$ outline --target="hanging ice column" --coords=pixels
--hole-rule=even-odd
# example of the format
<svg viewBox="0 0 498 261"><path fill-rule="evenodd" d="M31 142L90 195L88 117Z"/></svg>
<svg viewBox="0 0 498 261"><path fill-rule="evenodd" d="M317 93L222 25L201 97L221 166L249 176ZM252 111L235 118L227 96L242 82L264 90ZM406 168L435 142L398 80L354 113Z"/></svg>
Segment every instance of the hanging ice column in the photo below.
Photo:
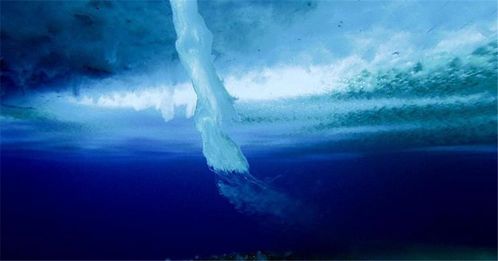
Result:
<svg viewBox="0 0 498 261"><path fill-rule="evenodd" d="M237 117L233 104L233 98L228 94L215 70L211 53L212 45L212 36L198 10L197 0L170 0L173 13L174 24L177 35L176 48L182 63L190 77L197 96L197 104L195 114L196 129L201 133L203 144L203 153L209 166L217 172L232 172L247 173L249 168L248 162L239 148L223 130L223 126Z"/></svg>
<svg viewBox="0 0 498 261"><path fill-rule="evenodd" d="M203 152L208 164L217 173L219 192L239 209L251 213L269 214L289 221L302 219L307 211L297 209L298 202L289 200L287 196L274 190L269 186L249 174L249 166L238 145L232 141L228 135L223 131L223 126L235 119L237 115L233 106L233 99L227 92L217 74L214 67L211 54L212 42L212 36L198 10L196 0L170 0L173 13L174 24L177 35L176 48L182 63L190 77L197 96L197 103L195 115L196 127L201 134L203 143ZM238 172L244 175L223 175L230 172Z"/></svg>

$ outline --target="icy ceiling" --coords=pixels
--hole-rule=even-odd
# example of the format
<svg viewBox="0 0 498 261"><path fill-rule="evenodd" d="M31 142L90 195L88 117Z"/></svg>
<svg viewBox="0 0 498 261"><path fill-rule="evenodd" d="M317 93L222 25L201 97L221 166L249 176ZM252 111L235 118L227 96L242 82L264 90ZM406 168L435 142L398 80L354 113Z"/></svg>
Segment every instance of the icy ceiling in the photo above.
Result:
<svg viewBox="0 0 498 261"><path fill-rule="evenodd" d="M265 150L274 147L300 144L312 147L311 151L334 149L354 150L354 146L402 145L399 147L496 143L497 65L497 1L298 1L200 0L199 9L213 35L214 65L229 94L237 98L235 105L241 119L232 136L242 146L259 146ZM180 141L195 146L199 145L197 134L182 119L193 117L197 99L189 79L179 61L174 45L176 38L169 1L1 1L1 93L0 116L3 146L19 147L80 148L114 149L135 140L151 141L134 143L136 148L166 150L187 149L175 145Z"/></svg>
<svg viewBox="0 0 498 261"><path fill-rule="evenodd" d="M452 51L463 48L468 52L491 39L495 30L496 5L491 1L474 2L470 5L464 1L240 1L200 1L200 10L214 36L215 65L224 79L237 83L241 96L254 94L252 86L257 84L265 87L279 85L278 95L307 92L306 88L323 89L335 79L337 74L353 74L371 63L375 66L419 59L417 52L429 50ZM3 97L36 89L71 89L78 95L80 87L92 86L91 80L126 78L111 88L141 88L143 81L148 85L183 83L188 79L180 66L174 46L175 36L170 7L167 1L90 1L1 1L1 85ZM270 96L276 93L265 88L260 96ZM310 66L334 65L327 68L316 68L310 71ZM288 79L285 75L300 75L299 79ZM244 93L244 88L252 91Z"/></svg>

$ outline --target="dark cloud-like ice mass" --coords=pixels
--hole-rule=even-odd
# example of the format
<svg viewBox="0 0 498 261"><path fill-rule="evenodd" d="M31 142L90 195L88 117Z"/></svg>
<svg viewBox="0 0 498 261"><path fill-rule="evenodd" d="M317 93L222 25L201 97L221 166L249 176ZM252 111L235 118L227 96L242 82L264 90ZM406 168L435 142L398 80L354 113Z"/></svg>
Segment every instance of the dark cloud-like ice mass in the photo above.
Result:
<svg viewBox="0 0 498 261"><path fill-rule="evenodd" d="M170 9L164 2L126 1L8 1L2 3L2 27L1 31L2 43L2 84L4 92L8 92L50 86L48 87L67 85L84 77L107 77L128 71L146 71L151 65L166 64L176 57L174 47L174 32L172 26Z"/></svg>

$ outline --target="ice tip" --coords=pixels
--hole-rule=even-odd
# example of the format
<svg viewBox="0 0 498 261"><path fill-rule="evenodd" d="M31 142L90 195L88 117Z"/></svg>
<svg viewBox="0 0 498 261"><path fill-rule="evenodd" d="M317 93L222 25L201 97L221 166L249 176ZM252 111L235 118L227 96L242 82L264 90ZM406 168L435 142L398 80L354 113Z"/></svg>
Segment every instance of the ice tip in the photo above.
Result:
<svg viewBox="0 0 498 261"><path fill-rule="evenodd" d="M250 173L249 169L249 165L246 161L245 164L241 164L236 166L232 165L226 165L220 166L220 164L215 165L208 162L208 165L207 163L209 169L216 174L220 175L224 175L241 174L246 175Z"/></svg>

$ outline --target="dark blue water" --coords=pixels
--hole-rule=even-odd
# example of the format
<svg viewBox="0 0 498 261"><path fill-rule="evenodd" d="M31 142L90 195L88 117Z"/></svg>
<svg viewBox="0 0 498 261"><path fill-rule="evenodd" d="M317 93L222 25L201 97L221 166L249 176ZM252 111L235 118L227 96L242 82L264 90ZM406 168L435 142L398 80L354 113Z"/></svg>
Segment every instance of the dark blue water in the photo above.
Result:
<svg viewBox="0 0 498 261"><path fill-rule="evenodd" d="M123 259L208 258L233 253L253 253L257 251L282 258L373 258L426 257L449 258L454 257L483 258L496 257L497 205L497 150L476 152L429 151L373 154L354 157L325 157L317 158L266 156L251 155L249 159L254 176L271 182L273 186L302 202L313 214L305 224L288 224L275 219L238 212L217 190L215 176L207 168L202 157L179 157L160 158L154 155L129 158L117 157L107 154L93 154L49 155L26 151L4 151L1 156L1 183L2 259Z"/></svg>

